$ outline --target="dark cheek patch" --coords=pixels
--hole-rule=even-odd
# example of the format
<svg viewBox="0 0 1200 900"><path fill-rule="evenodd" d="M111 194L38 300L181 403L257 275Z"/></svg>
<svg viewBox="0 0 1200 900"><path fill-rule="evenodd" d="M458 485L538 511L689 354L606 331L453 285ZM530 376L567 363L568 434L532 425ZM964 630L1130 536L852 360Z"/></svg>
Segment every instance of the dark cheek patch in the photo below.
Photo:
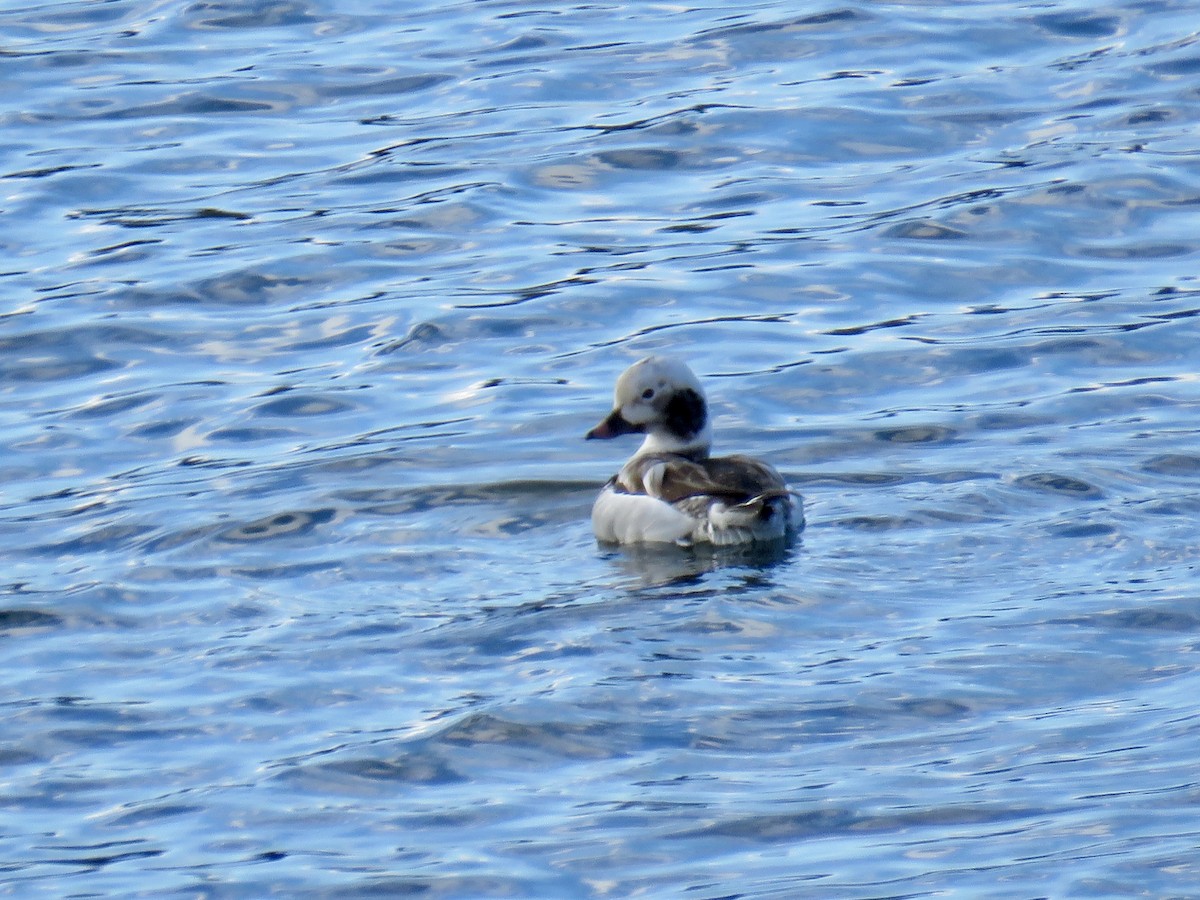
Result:
<svg viewBox="0 0 1200 900"><path fill-rule="evenodd" d="M693 436L704 427L707 417L705 400L695 391L688 388L675 394L668 403L664 412L667 427L673 433L685 438Z"/></svg>

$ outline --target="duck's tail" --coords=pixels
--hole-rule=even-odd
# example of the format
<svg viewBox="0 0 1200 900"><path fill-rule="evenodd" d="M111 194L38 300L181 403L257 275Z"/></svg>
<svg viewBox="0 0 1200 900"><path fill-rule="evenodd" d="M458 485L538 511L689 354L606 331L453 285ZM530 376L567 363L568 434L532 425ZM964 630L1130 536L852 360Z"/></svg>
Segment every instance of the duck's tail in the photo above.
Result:
<svg viewBox="0 0 1200 900"><path fill-rule="evenodd" d="M711 539L714 544L730 544L778 540L787 536L790 531L796 530L795 520L797 511L790 492L786 490L772 490L736 503L715 502L709 513ZM801 512L800 523L804 522Z"/></svg>

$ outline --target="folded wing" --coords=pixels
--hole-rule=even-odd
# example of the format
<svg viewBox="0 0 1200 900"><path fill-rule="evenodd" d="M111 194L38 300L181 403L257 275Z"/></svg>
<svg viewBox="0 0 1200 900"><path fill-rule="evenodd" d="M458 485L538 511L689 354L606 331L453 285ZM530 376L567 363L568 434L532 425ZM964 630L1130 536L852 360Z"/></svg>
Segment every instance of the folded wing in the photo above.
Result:
<svg viewBox="0 0 1200 900"><path fill-rule="evenodd" d="M642 493L672 503L694 497L716 498L734 504L789 494L786 485L776 470L768 464L752 458L739 455L693 460L680 455L650 455L633 460L622 473L620 480L623 489L633 493Z"/></svg>

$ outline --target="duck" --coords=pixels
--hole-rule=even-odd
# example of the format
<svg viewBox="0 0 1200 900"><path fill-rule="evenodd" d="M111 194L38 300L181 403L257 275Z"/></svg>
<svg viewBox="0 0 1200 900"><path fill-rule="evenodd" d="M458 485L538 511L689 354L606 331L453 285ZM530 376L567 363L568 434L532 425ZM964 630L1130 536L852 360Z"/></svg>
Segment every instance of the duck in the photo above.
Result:
<svg viewBox="0 0 1200 900"><path fill-rule="evenodd" d="M612 411L584 436L588 440L608 440L631 434L644 435L638 450L602 488L592 508L592 528L599 542L617 544L669 543L683 546L702 545L725 546L784 541L803 525L802 509L795 507L794 495L775 468L763 461L745 455L711 456L712 428L706 394L698 378L684 361L671 356L653 355L634 363L617 379Z"/></svg>

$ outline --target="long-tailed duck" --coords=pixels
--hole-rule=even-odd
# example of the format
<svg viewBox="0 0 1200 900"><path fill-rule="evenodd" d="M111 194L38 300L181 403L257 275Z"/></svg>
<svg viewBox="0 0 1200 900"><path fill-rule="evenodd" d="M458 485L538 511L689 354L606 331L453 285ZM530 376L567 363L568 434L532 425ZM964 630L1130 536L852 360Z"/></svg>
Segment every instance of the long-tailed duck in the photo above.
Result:
<svg viewBox="0 0 1200 900"><path fill-rule="evenodd" d="M602 490L592 509L594 534L600 541L621 543L670 542L684 545L707 542L717 546L783 540L793 530L803 526L803 516L794 509L791 492L777 471L767 463L745 456L710 457L711 427L704 391L694 373L679 359L653 355L630 366L616 382L613 411L585 436L589 439L608 439L631 433L646 435L639 449Z"/></svg>

